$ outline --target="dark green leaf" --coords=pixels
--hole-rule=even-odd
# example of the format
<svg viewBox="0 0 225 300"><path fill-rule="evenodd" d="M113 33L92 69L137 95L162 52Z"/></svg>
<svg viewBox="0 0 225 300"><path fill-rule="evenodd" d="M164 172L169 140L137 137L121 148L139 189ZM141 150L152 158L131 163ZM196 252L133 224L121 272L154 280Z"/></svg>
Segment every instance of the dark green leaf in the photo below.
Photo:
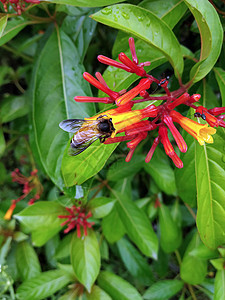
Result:
<svg viewBox="0 0 225 300"><path fill-rule="evenodd" d="M25 241L18 244L16 250L16 258L17 266L21 276L22 280L26 280L37 276L41 273L41 267L39 262L38 257L35 251L31 245L27 242Z"/></svg>
<svg viewBox="0 0 225 300"><path fill-rule="evenodd" d="M200 236L204 243L210 248L214 249L224 243L225 227L225 205L223 199L225 199L225 192L224 185L225 169L224 148L225 130L220 128L219 128L214 136L214 144L200 146L196 141L196 161L197 195L198 206L197 219L197 224Z"/></svg>
<svg viewBox="0 0 225 300"><path fill-rule="evenodd" d="M60 242L59 246L57 247L56 252L54 257L57 259L62 259L69 256L70 255L70 251L72 236L72 234L67 234Z"/></svg>
<svg viewBox="0 0 225 300"><path fill-rule="evenodd" d="M144 166L146 172L150 174L156 183L160 188L161 190L170 195L175 193L176 189L174 171L171 167L169 163L168 157L166 155L159 147L157 147L151 160L150 163L146 163Z"/></svg>
<svg viewBox="0 0 225 300"><path fill-rule="evenodd" d="M2 36L4 31L7 24L8 16L8 15L4 16L0 19L0 39Z"/></svg>
<svg viewBox="0 0 225 300"><path fill-rule="evenodd" d="M91 0L48 0L48 2L53 3L68 5L78 6L85 7L97 7L104 6L116 3L122 2L124 0L95 0L94 2ZM47 0L43 0L45 1Z"/></svg>
<svg viewBox="0 0 225 300"><path fill-rule="evenodd" d="M136 204L125 195L117 191L113 191L117 201L116 203L118 212L121 219L129 237L136 245L140 249L142 253L149 257L156 259L157 257L158 245L158 241L157 237L152 228L152 226L146 215L142 210L138 208Z"/></svg>
<svg viewBox="0 0 225 300"><path fill-rule="evenodd" d="M28 102L26 96L18 96L16 97L10 97L6 98L1 102L0 107L0 118L3 124L4 123L11 121L15 119L23 116L27 114L29 109L28 106Z"/></svg>
<svg viewBox="0 0 225 300"><path fill-rule="evenodd" d="M1 126L0 128L0 157L4 154L6 146L6 144L4 134ZM0 184L2 180L1 179L3 176L1 176L5 174L1 174L0 176ZM0 168L1 170L1 165Z"/></svg>
<svg viewBox="0 0 225 300"><path fill-rule="evenodd" d="M152 272L148 263L138 251L129 241L124 238L123 238L117 242L118 249L122 260L125 266L132 276L138 279L138 281L147 286L151 284L154 280L154 278Z"/></svg>
<svg viewBox="0 0 225 300"><path fill-rule="evenodd" d="M104 9L92 15L93 19L104 24L124 31L134 35L139 38L146 42L163 53L169 61L175 70L176 73L182 74L183 68L183 61L180 46L175 36L168 26L163 22L156 16L149 11L130 4L119 4Z"/></svg>
<svg viewBox="0 0 225 300"><path fill-rule="evenodd" d="M184 256L182 260L181 267L180 271L181 277L184 281L190 284L200 284L204 279L207 273L207 260L197 257L193 257L190 253L197 247L202 244L198 234L196 233L193 237L186 250Z"/></svg>
<svg viewBox="0 0 225 300"><path fill-rule="evenodd" d="M225 106L225 71L223 69L219 68L214 68L214 70L218 84L219 84L220 91L222 99L222 106Z"/></svg>
<svg viewBox="0 0 225 300"><path fill-rule="evenodd" d="M100 287L110 295L113 299L126 300L141 300L142 298L141 296L135 288L129 283L120 277L109 272L105 271L101 272L98 278L98 283Z"/></svg>
<svg viewBox="0 0 225 300"><path fill-rule="evenodd" d="M97 277L100 269L100 256L99 245L95 234L93 230L89 229L87 234L89 235L78 238L76 232L73 235L71 246L71 261L75 274L77 278L86 288L90 292L93 284Z"/></svg>
<svg viewBox="0 0 225 300"><path fill-rule="evenodd" d="M32 125L31 134L35 150L43 167L52 180L61 188L63 187L63 181L60 170L62 157L70 135L59 128L59 124L62 120L72 118L78 118L87 117L95 113L93 104L83 103L77 103L72 99L77 95L90 95L90 89L88 85L85 81L82 76L84 69L79 60L79 56L74 45L68 36L62 31L55 31L48 40L41 52L38 58L36 65L34 69L32 85L31 89L33 102L32 111Z"/></svg>
<svg viewBox="0 0 225 300"><path fill-rule="evenodd" d="M215 279L215 285L214 298L212 299L217 300L225 299L225 271L224 269L220 271L217 271Z"/></svg>
<svg viewBox="0 0 225 300"><path fill-rule="evenodd" d="M34 300L45 299L53 294L57 291L61 289L68 284L71 280L70 276L69 276L62 270L54 270L50 271L44 272L37 276L33 278L23 282L18 288L17 291L17 295L19 299L24 300Z"/></svg>
<svg viewBox="0 0 225 300"><path fill-rule="evenodd" d="M184 282L180 280L174 279L172 280L163 280L153 284L144 294L143 297L143 299L152 300L165 300L169 299L173 296L175 295L183 288Z"/></svg>
<svg viewBox="0 0 225 300"><path fill-rule="evenodd" d="M113 243L117 241L124 235L126 231L118 213L117 208L114 204L113 210L112 208L111 212L107 216L103 218L102 223L102 227L103 233L105 237L109 243ZM112 229L113 227L113 231Z"/></svg>
<svg viewBox="0 0 225 300"><path fill-rule="evenodd" d="M113 207L115 202L115 200L110 198L104 197L100 197L92 199L88 205L88 209L92 212L94 218L102 218L109 214Z"/></svg>
<svg viewBox="0 0 225 300"><path fill-rule="evenodd" d="M99 287L95 285L94 285L92 289L90 294L88 293L86 293L87 300L112 300L112 298L103 290Z"/></svg>
<svg viewBox="0 0 225 300"><path fill-rule="evenodd" d="M106 178L110 181L118 181L130 176L134 175L140 171L140 170L143 166L145 162L144 161L144 156L142 155L134 155L134 156L131 163L127 163L124 158L119 159L109 167ZM132 163L132 167L131 169L131 165Z"/></svg>
<svg viewBox="0 0 225 300"><path fill-rule="evenodd" d="M190 75L190 79L196 82L200 80L207 75L212 68L216 62L220 53L223 40L223 31L218 14L212 5L208 1L202 0L185 0L186 4L194 16L198 26L200 32L201 38L201 50L200 61L194 65L191 71Z"/></svg>

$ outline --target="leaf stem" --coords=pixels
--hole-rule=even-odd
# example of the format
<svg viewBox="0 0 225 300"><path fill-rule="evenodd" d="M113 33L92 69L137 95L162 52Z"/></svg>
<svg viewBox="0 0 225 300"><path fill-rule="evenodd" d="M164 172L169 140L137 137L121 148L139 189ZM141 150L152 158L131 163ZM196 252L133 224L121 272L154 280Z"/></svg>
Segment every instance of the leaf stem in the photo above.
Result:
<svg viewBox="0 0 225 300"><path fill-rule="evenodd" d="M197 300L196 296L192 287L190 284L187 284L189 290L193 300Z"/></svg>
<svg viewBox="0 0 225 300"><path fill-rule="evenodd" d="M29 62L33 63L33 59L30 57L20 52L14 48L10 47L6 45L2 45L1 47L7 51L11 52L12 53L17 56L21 57Z"/></svg>
<svg viewBox="0 0 225 300"><path fill-rule="evenodd" d="M188 204L184 202L185 205L188 210L194 219L195 220L196 220L196 216L192 209L191 208Z"/></svg>
<svg viewBox="0 0 225 300"><path fill-rule="evenodd" d="M177 249L176 251L175 249L175 254L179 265L180 267L182 262L180 254Z"/></svg>

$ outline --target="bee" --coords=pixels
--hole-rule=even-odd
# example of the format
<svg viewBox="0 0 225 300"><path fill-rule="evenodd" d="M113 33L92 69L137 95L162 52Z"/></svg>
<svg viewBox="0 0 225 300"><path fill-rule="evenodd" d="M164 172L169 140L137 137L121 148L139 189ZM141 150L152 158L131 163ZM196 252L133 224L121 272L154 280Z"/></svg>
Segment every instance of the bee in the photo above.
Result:
<svg viewBox="0 0 225 300"><path fill-rule="evenodd" d="M69 155L74 156L79 154L89 147L93 143L98 139L99 139L102 144L107 138L111 136L115 129L112 122L112 119L105 115L101 115L95 120L71 119L63 120L58 126L65 131L75 133L71 140L70 146Z"/></svg>

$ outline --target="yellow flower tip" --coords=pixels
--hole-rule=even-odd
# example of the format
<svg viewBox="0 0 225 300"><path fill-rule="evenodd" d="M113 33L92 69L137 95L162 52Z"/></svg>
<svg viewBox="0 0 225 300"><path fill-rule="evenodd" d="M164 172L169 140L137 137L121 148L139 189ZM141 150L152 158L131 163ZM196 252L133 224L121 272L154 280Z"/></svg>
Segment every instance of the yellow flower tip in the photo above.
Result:
<svg viewBox="0 0 225 300"><path fill-rule="evenodd" d="M214 141L212 135L214 135L216 133L216 129L211 127L207 127L209 126L206 124L204 124L206 125L199 130L199 135L198 133L197 139L200 145L202 145L205 143L203 142L209 143L213 143Z"/></svg>

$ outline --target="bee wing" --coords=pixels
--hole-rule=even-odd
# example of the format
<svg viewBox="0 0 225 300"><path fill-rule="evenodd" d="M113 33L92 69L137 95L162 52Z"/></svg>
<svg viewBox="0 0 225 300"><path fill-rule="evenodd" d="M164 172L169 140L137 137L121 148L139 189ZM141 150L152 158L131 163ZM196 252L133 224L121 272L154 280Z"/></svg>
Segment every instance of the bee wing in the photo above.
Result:
<svg viewBox="0 0 225 300"><path fill-rule="evenodd" d="M79 154L85 150L86 149L100 137L99 135L94 135L96 136L93 136L87 141L83 143L76 147L71 143L71 146L68 152L70 156L75 156Z"/></svg>
<svg viewBox="0 0 225 300"><path fill-rule="evenodd" d="M68 132L76 133L82 126L86 121L82 119L69 119L65 120L59 123L59 127L65 131Z"/></svg>

